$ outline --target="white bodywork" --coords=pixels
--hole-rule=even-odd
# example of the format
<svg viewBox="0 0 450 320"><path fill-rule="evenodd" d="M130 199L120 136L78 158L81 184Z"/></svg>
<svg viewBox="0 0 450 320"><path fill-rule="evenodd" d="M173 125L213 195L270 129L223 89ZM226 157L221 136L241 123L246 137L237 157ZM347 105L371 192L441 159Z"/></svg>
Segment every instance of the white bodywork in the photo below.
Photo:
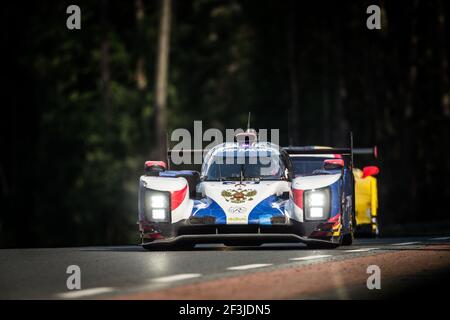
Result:
<svg viewBox="0 0 450 320"><path fill-rule="evenodd" d="M247 224L250 212L262 201L272 195L281 195L285 192L289 192L290 188L290 183L286 181L261 181L257 183L246 181L242 183L237 181L232 183L214 182L202 182L199 187L199 192L201 192L203 196L213 200L224 210L227 218L227 224ZM229 192L252 192L257 193L253 196L248 198L242 203L234 203L222 195L222 191Z"/></svg>
<svg viewBox="0 0 450 320"><path fill-rule="evenodd" d="M334 174L332 175L322 175L308 176L298 177L293 180L292 185L292 193L295 193L296 190L311 190L323 188L328 186L336 182L341 176L341 174ZM302 208L295 204L295 201L290 201L291 207L292 218L300 222L304 222L304 216Z"/></svg>
<svg viewBox="0 0 450 320"><path fill-rule="evenodd" d="M141 176L140 180L144 187L151 189L162 191L167 191L172 192L181 190L185 188L188 184L186 179L181 177L175 178L167 177L163 177ZM189 199L189 190L187 190L184 198L179 206L175 209L171 211L172 221L170 222L175 223L181 220L188 218L192 210L193 206L193 200Z"/></svg>
<svg viewBox="0 0 450 320"><path fill-rule="evenodd" d="M332 184L336 182L342 175L338 173L339 174L325 175L320 175L308 176L298 177L294 179L291 186L295 189L305 190L322 188Z"/></svg>

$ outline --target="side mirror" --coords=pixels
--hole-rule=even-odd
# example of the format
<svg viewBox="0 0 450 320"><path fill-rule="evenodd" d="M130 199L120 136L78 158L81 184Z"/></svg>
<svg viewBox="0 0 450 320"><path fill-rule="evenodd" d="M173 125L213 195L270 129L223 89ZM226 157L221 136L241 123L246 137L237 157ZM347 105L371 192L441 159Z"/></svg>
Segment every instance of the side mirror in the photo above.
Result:
<svg viewBox="0 0 450 320"><path fill-rule="evenodd" d="M285 180L290 181L292 180L292 176L287 168L286 168L284 172L284 175L283 175L285 179Z"/></svg>
<svg viewBox="0 0 450 320"><path fill-rule="evenodd" d="M323 166L325 170L332 170L341 169L343 168L345 164L343 159L327 159L325 160L324 161Z"/></svg>
<svg viewBox="0 0 450 320"><path fill-rule="evenodd" d="M145 163L144 170L146 175L149 176L159 176L159 173L165 171L167 167L166 163L163 161L146 161Z"/></svg>
<svg viewBox="0 0 450 320"><path fill-rule="evenodd" d="M368 166L363 168L363 173L362 178L364 178L370 176L374 176L378 174L379 172L379 168L376 166Z"/></svg>

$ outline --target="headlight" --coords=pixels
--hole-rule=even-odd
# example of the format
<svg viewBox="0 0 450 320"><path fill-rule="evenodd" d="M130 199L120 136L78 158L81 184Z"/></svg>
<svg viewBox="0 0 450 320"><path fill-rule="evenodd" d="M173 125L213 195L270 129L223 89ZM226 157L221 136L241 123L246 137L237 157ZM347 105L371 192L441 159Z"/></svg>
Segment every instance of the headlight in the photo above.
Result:
<svg viewBox="0 0 450 320"><path fill-rule="evenodd" d="M324 220L328 218L330 214L330 192L328 188L322 189L305 191L304 202L305 220Z"/></svg>
<svg viewBox="0 0 450 320"><path fill-rule="evenodd" d="M153 220L166 220L166 210L164 209L152 209L152 216Z"/></svg>
<svg viewBox="0 0 450 320"><path fill-rule="evenodd" d="M311 207L309 211L310 213L310 218L323 218L324 216L324 211L322 207Z"/></svg>
<svg viewBox="0 0 450 320"><path fill-rule="evenodd" d="M154 194L150 196L151 207L154 208L166 208L167 206L167 197L164 195L158 194Z"/></svg>
<svg viewBox="0 0 450 320"><path fill-rule="evenodd" d="M146 218L151 222L170 222L170 192L157 191L153 190L146 190L144 196L145 197L144 202L144 206Z"/></svg>
<svg viewBox="0 0 450 320"><path fill-rule="evenodd" d="M312 192L309 197L309 205L312 207L323 207L325 204L325 197L323 192Z"/></svg>

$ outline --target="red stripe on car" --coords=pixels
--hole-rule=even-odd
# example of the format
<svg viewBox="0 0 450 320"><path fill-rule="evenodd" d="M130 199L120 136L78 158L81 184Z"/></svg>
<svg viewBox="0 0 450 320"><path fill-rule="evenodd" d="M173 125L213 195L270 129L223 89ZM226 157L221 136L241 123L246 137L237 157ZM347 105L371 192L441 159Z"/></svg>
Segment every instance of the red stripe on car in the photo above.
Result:
<svg viewBox="0 0 450 320"><path fill-rule="evenodd" d="M329 223L333 223L333 227L338 226L340 222L340 216L341 216L338 212L338 214L334 216L328 220Z"/></svg>
<svg viewBox="0 0 450 320"><path fill-rule="evenodd" d="M145 167L149 167L156 166L163 167L165 169L167 168L166 163L163 161L146 161L145 163Z"/></svg>
<svg viewBox="0 0 450 320"><path fill-rule="evenodd" d="M303 209L303 194L304 190L298 189L293 189L293 194L294 202L299 208Z"/></svg>
<svg viewBox="0 0 450 320"><path fill-rule="evenodd" d="M188 185L186 185L183 189L176 191L171 191L171 210L174 210L180 206L180 205L183 201L186 195L188 189Z"/></svg>

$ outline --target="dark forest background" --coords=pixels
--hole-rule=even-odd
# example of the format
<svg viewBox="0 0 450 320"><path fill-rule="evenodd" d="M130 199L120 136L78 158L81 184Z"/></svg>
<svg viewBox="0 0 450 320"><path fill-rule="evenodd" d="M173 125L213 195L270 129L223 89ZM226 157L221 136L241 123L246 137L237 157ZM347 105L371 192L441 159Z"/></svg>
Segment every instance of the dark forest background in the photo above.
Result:
<svg viewBox="0 0 450 320"><path fill-rule="evenodd" d="M245 128L247 112L252 111L252 126L256 128L280 128L281 144L348 146L348 132L353 130L356 146L379 145L380 157L376 162L360 158L358 165L379 164L380 219L382 226L449 221L450 177L450 101L449 68L450 2L441 0L419 1L360 1L172 0L167 105L167 129L191 128L194 120L202 120L204 128ZM160 153L155 121L155 80L160 15L160 0L87 1L10 1L3 3L1 12L2 86L0 186L1 190L0 243L1 247L137 243L136 223L138 178L142 171L144 161ZM373 3L382 8L382 30L368 30L366 9ZM81 7L81 30L68 30L66 9L72 3Z"/></svg>

